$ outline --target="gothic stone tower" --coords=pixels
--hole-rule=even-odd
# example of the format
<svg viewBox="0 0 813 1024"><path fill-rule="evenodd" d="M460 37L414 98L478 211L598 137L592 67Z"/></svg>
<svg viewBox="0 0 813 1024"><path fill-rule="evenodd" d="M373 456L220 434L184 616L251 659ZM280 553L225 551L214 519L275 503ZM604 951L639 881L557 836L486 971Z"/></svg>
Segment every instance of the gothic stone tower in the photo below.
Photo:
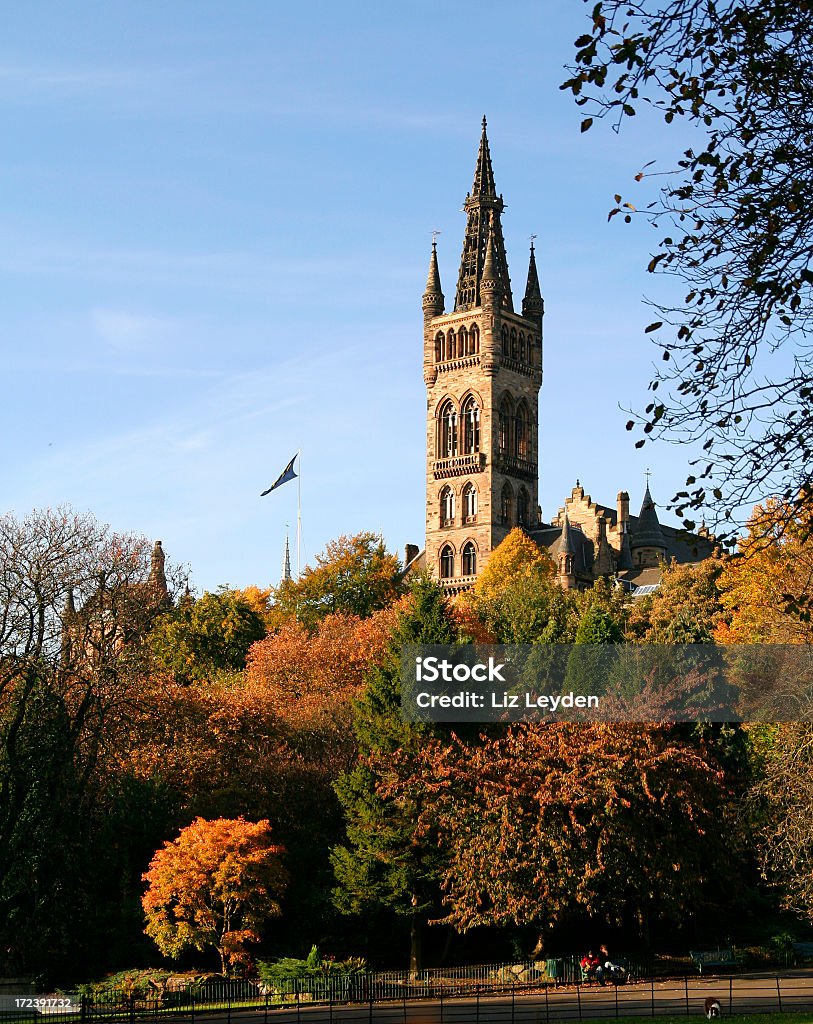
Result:
<svg viewBox="0 0 813 1024"><path fill-rule="evenodd" d="M538 516L538 395L542 380L542 328L543 306L532 244L522 315L514 310L500 218L505 204L496 191L484 118L472 190L464 201L467 222L453 311L445 312L435 242L432 248L427 284L423 299L424 327L424 377L427 388L426 567L453 593L467 588L487 563L490 553L514 526L536 527Z"/></svg>

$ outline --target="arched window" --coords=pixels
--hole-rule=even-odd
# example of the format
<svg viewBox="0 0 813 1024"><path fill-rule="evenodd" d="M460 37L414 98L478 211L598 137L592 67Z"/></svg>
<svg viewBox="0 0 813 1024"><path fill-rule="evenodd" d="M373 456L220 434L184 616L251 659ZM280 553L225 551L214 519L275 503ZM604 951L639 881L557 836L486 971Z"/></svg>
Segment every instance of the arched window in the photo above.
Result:
<svg viewBox="0 0 813 1024"><path fill-rule="evenodd" d="M501 494L500 515L501 524L505 526L511 526L513 519L513 492L510 484L506 483L503 487Z"/></svg>
<svg viewBox="0 0 813 1024"><path fill-rule="evenodd" d="M457 455L457 416L455 408L452 402L447 400L441 408L439 422L438 454L439 458L450 458Z"/></svg>
<svg viewBox="0 0 813 1024"><path fill-rule="evenodd" d="M510 334L511 340L511 344L510 353L512 358L516 359L518 355L517 344L517 333L516 328L512 328Z"/></svg>
<svg viewBox="0 0 813 1024"><path fill-rule="evenodd" d="M502 351L503 355L510 355L509 338L507 326L503 326L501 333L502 347Z"/></svg>
<svg viewBox="0 0 813 1024"><path fill-rule="evenodd" d="M440 575L442 579L448 579L454 577L454 552L451 546L447 545L442 549L440 556Z"/></svg>
<svg viewBox="0 0 813 1024"><path fill-rule="evenodd" d="M533 366L534 360L534 340L532 335L529 335L527 341L527 362L529 366Z"/></svg>
<svg viewBox="0 0 813 1024"><path fill-rule="evenodd" d="M442 361L444 357L444 337L443 332L438 332L435 339L435 358L436 362Z"/></svg>
<svg viewBox="0 0 813 1024"><path fill-rule="evenodd" d="M468 354L468 334L465 326L459 328L458 333L458 355L462 357Z"/></svg>
<svg viewBox="0 0 813 1024"><path fill-rule="evenodd" d="M455 359L457 354L456 347L456 341L454 329L450 329L447 335L447 359Z"/></svg>
<svg viewBox="0 0 813 1024"><path fill-rule="evenodd" d="M529 428L529 419L527 406L523 400L518 407L515 419L514 442L514 453L518 458L527 459L529 450L528 434Z"/></svg>
<svg viewBox="0 0 813 1024"><path fill-rule="evenodd" d="M517 519L518 525L528 528L529 524L530 500L528 492L525 487L521 487L518 493L517 500Z"/></svg>
<svg viewBox="0 0 813 1024"><path fill-rule="evenodd" d="M510 443L511 425L513 417L513 403L509 397L505 396L502 400L499 411L498 423L499 427L499 435L498 439L499 451L506 456L510 451Z"/></svg>
<svg viewBox="0 0 813 1024"><path fill-rule="evenodd" d="M463 454L471 454L480 452L480 413L475 399L470 395L465 401L462 412L463 444Z"/></svg>
<svg viewBox="0 0 813 1024"><path fill-rule="evenodd" d="M479 354L479 330L477 325L472 325L469 332L469 343L472 354Z"/></svg>
<svg viewBox="0 0 813 1024"><path fill-rule="evenodd" d="M524 332L521 331L519 335L519 357L522 362L525 362L526 358L526 341L525 337Z"/></svg>
<svg viewBox="0 0 813 1024"><path fill-rule="evenodd" d="M455 498L453 489L447 485L442 490L440 494L440 523L442 527L453 525L455 513Z"/></svg>
<svg viewBox="0 0 813 1024"><path fill-rule="evenodd" d="M462 552L462 572L464 576L471 576L476 575L477 570L476 561L476 549L473 542L469 541L465 545Z"/></svg>
<svg viewBox="0 0 813 1024"><path fill-rule="evenodd" d="M477 514L477 491L473 484L467 483L464 487L462 492L463 522L466 523L476 522Z"/></svg>

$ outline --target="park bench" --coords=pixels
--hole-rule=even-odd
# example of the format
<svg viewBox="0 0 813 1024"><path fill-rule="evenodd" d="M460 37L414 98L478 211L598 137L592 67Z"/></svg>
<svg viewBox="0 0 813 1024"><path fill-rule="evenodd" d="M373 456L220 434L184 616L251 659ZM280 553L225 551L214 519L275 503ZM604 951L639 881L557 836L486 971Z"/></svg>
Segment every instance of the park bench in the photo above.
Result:
<svg viewBox="0 0 813 1024"><path fill-rule="evenodd" d="M714 968L723 969L741 967L743 962L736 955L732 948L709 951L690 951L690 958L701 975L705 969Z"/></svg>
<svg viewBox="0 0 813 1024"><path fill-rule="evenodd" d="M795 959L797 963L806 960L813 959L813 942L793 942L792 947Z"/></svg>

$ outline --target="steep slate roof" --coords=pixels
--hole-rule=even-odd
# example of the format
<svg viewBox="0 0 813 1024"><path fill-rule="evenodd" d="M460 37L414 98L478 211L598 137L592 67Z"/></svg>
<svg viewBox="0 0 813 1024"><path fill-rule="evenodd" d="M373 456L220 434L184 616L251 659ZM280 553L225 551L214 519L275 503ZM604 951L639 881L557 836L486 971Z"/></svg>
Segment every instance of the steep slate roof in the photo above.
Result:
<svg viewBox="0 0 813 1024"><path fill-rule="evenodd" d="M658 518L655 504L647 484L641 508L635 529L632 533L631 542L631 549L644 546L651 547L666 548L665 539Z"/></svg>
<svg viewBox="0 0 813 1024"><path fill-rule="evenodd" d="M592 579L592 569L594 558L594 546L592 541L584 534L582 530L568 522L567 536L563 537L564 531L561 527L549 526L541 526L528 531L529 536L542 548L547 550L554 562L558 563L558 555L569 546L574 558L574 572L578 576Z"/></svg>

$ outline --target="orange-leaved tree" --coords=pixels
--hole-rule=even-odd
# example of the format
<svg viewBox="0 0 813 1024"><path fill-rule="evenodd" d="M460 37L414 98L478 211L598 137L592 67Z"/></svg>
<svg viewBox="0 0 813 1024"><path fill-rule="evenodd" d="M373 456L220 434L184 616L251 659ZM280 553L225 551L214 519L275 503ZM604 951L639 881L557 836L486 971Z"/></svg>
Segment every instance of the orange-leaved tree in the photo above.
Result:
<svg viewBox="0 0 813 1024"><path fill-rule="evenodd" d="M328 615L317 623L312 634L302 623L289 622L281 626L277 632L254 644L249 652L246 676L248 685L262 692L270 707L287 725L296 727L320 725L347 720L349 733L350 700L359 695L365 673L383 660L385 649L406 598L394 605L374 612L367 618L341 613Z"/></svg>
<svg viewBox="0 0 813 1024"><path fill-rule="evenodd" d="M142 901L147 921L146 931L165 955L176 957L186 949L217 949L225 976L246 959L246 943L258 941L260 928L268 919L281 915L279 900L287 887L288 875L281 862L283 848L272 841L269 821L249 822L242 818L208 820L198 818L156 852L143 879L149 884Z"/></svg>

